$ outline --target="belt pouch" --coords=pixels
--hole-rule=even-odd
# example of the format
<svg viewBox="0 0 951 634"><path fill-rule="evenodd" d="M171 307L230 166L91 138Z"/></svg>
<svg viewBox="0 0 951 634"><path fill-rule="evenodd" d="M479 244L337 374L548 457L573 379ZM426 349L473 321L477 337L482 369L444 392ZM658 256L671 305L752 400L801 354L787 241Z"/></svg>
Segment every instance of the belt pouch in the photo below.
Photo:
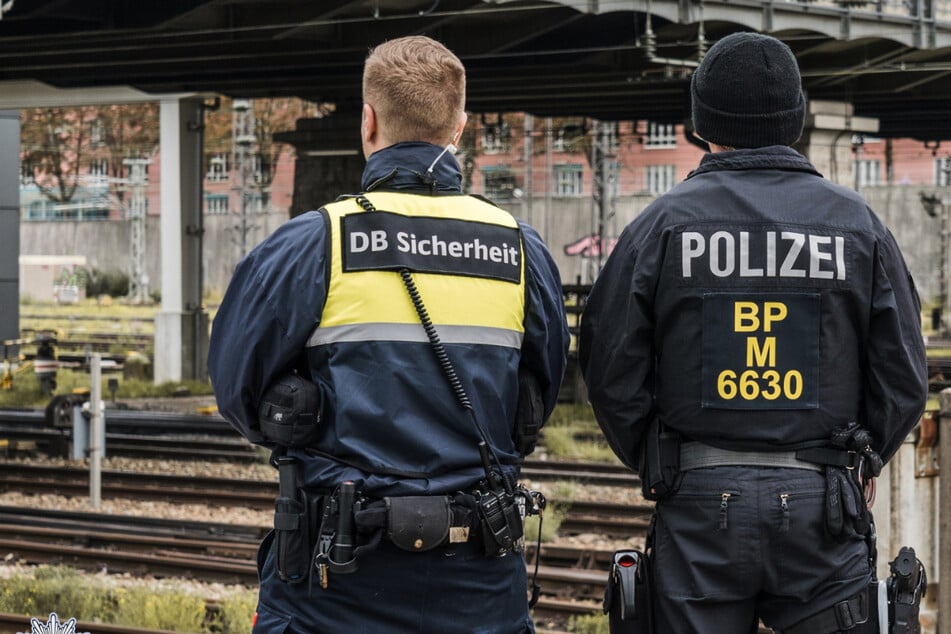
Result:
<svg viewBox="0 0 951 634"><path fill-rule="evenodd" d="M430 550L447 542L452 518L449 496L404 496L383 498L387 509L387 535L390 541L400 549L411 552L422 552Z"/></svg>
<svg viewBox="0 0 951 634"><path fill-rule="evenodd" d="M649 560L646 553L632 549L615 551L613 558L613 562L605 591L603 610L609 617L609 634L652 634L649 576Z"/></svg>

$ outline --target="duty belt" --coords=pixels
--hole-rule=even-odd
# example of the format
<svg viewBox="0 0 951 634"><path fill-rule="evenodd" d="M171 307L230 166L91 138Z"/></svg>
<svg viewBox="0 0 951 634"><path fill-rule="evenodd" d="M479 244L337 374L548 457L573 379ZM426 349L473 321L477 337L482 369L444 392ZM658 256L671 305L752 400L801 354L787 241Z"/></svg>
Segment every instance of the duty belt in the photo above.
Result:
<svg viewBox="0 0 951 634"><path fill-rule="evenodd" d="M688 442L681 445L680 450L680 470L685 471L707 467L730 466L752 466L793 468L824 472L824 467L820 464L803 460L797 457L797 452L736 451L717 448L697 442Z"/></svg>

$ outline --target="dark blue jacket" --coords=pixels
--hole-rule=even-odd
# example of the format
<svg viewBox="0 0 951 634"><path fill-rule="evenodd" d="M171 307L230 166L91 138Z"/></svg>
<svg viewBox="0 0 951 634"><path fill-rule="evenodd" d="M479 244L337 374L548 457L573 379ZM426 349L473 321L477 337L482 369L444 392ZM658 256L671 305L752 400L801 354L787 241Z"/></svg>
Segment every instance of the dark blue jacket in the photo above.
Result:
<svg viewBox="0 0 951 634"><path fill-rule="evenodd" d="M264 390L279 375L295 366L321 387L323 398L321 432L313 447L291 452L302 459L305 480L314 487L329 488L345 480L356 480L370 496L433 494L469 489L484 476L477 448L479 434L456 400L428 343L419 341L355 341L315 347L312 337L321 321L328 294L330 251L328 213L324 209L302 215L282 225L239 263L213 324L208 364L221 414L250 441L267 445L259 430L256 409ZM498 457L513 478L520 458L513 445L518 367L529 369L541 385L547 414L553 409L564 371L568 341L559 274L549 253L534 229L518 223L524 257L525 312L521 345L511 348L483 343L446 343L446 349ZM403 192L409 201L423 195L428 206L436 199L449 210L462 203L459 168L449 153L437 161L431 176L426 172L443 148L423 143L403 143L372 154L364 171L363 188L375 192ZM374 287L360 291L374 294Z"/></svg>
<svg viewBox="0 0 951 634"><path fill-rule="evenodd" d="M615 452L631 467L637 467L639 442L647 424L655 417L692 439L728 450L783 450L827 443L833 429L853 420L870 430L884 459L889 458L918 421L927 397L926 363L917 291L893 236L857 193L824 180L805 157L784 146L705 155L699 167L682 183L647 207L625 230L594 285L583 315L579 346L580 361L596 416Z"/></svg>

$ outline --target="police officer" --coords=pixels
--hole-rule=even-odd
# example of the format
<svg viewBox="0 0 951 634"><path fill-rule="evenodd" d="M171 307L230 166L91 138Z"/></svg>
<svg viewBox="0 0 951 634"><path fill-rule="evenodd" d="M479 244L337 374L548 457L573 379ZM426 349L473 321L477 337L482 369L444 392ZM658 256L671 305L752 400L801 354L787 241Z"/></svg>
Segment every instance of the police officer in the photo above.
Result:
<svg viewBox="0 0 951 634"><path fill-rule="evenodd" d="M863 485L894 453L918 420L927 396L926 367L917 292L893 236L857 193L824 180L806 158L789 147L802 135L805 103L795 56L782 41L754 33L736 33L713 45L691 79L692 117L696 132L711 148L687 179L647 207L625 230L594 285L581 322L580 360L596 417L616 454L630 467L640 469L646 496L656 498L653 541L656 632L751 632L758 620L784 633L879 632L864 592L873 576Z"/></svg>
<svg viewBox="0 0 951 634"><path fill-rule="evenodd" d="M361 137L367 162L360 195L348 196L285 223L238 264L213 325L208 364L221 414L250 441L277 449L279 465L293 465L292 484L280 493L287 504L275 513L275 533L264 542L259 558L260 590L255 633L374 632L530 632L525 563L512 546L520 527L512 525L511 502L519 464L554 405L566 362L568 336L558 271L538 233L487 201L461 194L461 171L452 151L465 125L465 70L457 57L436 41L417 35L388 41L371 50L364 67ZM275 435L288 415L298 422L293 433ZM316 502L293 500L295 487L316 495ZM379 524L381 534L366 536L360 531L366 522ZM311 398L296 399L310 384L316 392ZM284 376L296 370L296 383Z"/></svg>

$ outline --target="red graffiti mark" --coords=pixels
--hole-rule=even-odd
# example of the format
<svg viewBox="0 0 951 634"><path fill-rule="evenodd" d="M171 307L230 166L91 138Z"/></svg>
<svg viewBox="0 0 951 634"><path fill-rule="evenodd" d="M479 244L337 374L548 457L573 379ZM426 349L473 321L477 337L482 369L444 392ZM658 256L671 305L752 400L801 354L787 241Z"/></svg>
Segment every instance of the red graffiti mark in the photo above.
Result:
<svg viewBox="0 0 951 634"><path fill-rule="evenodd" d="M596 257L600 255L605 241L601 240L597 234L590 234L581 238L574 242L564 246L564 253L569 256ZM617 243L617 238L611 238L606 241L605 255L610 255Z"/></svg>

